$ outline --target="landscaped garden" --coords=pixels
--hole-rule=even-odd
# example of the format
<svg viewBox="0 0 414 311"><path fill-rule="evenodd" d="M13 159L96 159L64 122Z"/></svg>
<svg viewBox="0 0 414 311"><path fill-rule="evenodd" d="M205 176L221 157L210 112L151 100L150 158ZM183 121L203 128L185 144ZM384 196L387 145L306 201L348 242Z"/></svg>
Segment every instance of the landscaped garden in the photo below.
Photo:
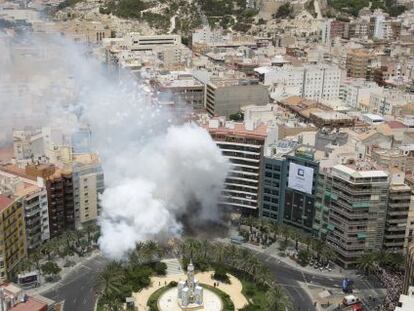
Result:
<svg viewBox="0 0 414 311"><path fill-rule="evenodd" d="M252 310L261 311L272 310L276 311L290 309L290 304L283 290L275 283L271 273L249 250L232 245L215 242L188 239L183 241L176 241L173 247L163 247L153 242L138 244L136 250L131 253L127 262L119 263L114 262L108 265L100 276L98 285L99 293L98 311L119 311L127 298L131 296L133 292L139 292L150 285L150 277L165 274L165 270L155 268L160 265L160 261L166 253L177 255L181 260L182 267L187 267L190 257L194 263L197 272L212 271L208 277L215 281L225 284L230 281L228 275L232 275L241 281L243 287L242 291L250 304L244 307L244 311ZM229 295L219 288L202 283L203 287L217 294L222 300L224 311L235 309L234 305ZM157 302L162 295L176 285L174 281L152 293L146 304L152 309L157 311Z"/></svg>

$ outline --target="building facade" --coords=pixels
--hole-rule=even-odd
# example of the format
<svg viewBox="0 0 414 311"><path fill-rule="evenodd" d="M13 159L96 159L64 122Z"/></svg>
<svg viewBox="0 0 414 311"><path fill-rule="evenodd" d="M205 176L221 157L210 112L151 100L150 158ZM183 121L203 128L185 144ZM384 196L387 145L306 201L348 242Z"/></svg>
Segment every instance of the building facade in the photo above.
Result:
<svg viewBox="0 0 414 311"><path fill-rule="evenodd" d="M96 221L100 214L99 195L103 193L104 189L104 176L100 161L96 154L86 154L81 157L77 157L77 158L73 165L73 191L75 219L75 225L77 229L84 224L91 221Z"/></svg>
<svg viewBox="0 0 414 311"><path fill-rule="evenodd" d="M313 228L320 231L319 235L326 236L326 240L337 253L338 262L347 269L354 266L358 258L368 251L381 249L383 246L384 234L387 212L387 201L389 181L389 177L387 173L381 170L373 170L365 168L361 162L354 166L339 164L330 169L323 171L320 177L322 181L319 186L317 198L318 212L318 221Z"/></svg>
<svg viewBox="0 0 414 311"><path fill-rule="evenodd" d="M246 84L239 80L233 80L229 81L212 81L206 85L205 103L205 107L210 116L224 116L228 117L232 114L239 112L242 106L251 105L266 105L269 101L269 95L267 87L256 83L246 82Z"/></svg>
<svg viewBox="0 0 414 311"><path fill-rule="evenodd" d="M303 147L297 147L293 154L277 155L264 158L263 171L261 185L262 183L260 198L260 215L262 218L282 224L282 223L302 229L308 232L312 231L315 213L314 203L315 205L316 188L319 165L313 158L313 153L309 148ZM312 174L307 182L311 183L311 190L308 192L294 188L289 179L289 175L293 164L300 168L305 167L312 170Z"/></svg>
<svg viewBox="0 0 414 311"><path fill-rule="evenodd" d="M51 239L60 235L67 230L75 230L75 215L73 189L72 169L58 169L53 165L44 165L30 165L26 166L26 175L43 178L47 192L48 202L48 211L49 221L50 237Z"/></svg>
<svg viewBox="0 0 414 311"><path fill-rule="evenodd" d="M0 251L0 282L3 282L13 276L15 268L18 264L26 255L26 242L24 218L22 201L15 197L0 195L0 237L3 242Z"/></svg>
<svg viewBox="0 0 414 311"><path fill-rule="evenodd" d="M263 148L267 135L266 126L262 124L257 128L247 126L247 129L243 123L232 123L234 122L221 123L217 120L210 120L208 127L209 133L216 142L218 147L220 148L224 157L228 158L231 163L231 170L225 181L225 188L222 193L221 204L243 214L257 215L258 211L261 167L261 161L263 152Z"/></svg>

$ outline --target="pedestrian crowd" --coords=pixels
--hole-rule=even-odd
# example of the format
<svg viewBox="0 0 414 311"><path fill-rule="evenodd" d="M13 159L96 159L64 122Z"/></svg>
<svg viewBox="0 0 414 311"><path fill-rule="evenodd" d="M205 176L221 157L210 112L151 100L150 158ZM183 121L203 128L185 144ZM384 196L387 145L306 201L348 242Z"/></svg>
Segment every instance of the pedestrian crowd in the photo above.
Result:
<svg viewBox="0 0 414 311"><path fill-rule="evenodd" d="M400 296L402 292L403 285L403 281L404 277L402 272L391 272L379 267L377 271L377 275L378 279L382 282L382 284L386 289L386 295L384 299L382 305L378 306L376 310L381 311L394 311L399 301Z"/></svg>

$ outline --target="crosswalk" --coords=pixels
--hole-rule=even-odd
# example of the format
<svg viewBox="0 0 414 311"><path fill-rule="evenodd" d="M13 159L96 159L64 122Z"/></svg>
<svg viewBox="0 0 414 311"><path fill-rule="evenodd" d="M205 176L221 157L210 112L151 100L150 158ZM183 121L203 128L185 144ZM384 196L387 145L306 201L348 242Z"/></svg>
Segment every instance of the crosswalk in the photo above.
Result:
<svg viewBox="0 0 414 311"><path fill-rule="evenodd" d="M181 274L183 273L180 263L178 259L167 259L162 261L167 265L167 276L169 276Z"/></svg>

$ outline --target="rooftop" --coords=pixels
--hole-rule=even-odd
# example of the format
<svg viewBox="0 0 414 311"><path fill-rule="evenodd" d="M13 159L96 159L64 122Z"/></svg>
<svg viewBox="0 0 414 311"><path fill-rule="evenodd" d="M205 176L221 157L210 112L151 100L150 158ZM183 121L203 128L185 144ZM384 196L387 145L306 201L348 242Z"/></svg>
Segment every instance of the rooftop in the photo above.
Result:
<svg viewBox="0 0 414 311"><path fill-rule="evenodd" d="M402 122L396 121L389 121L385 123L392 129L398 129L407 128L407 126L405 126Z"/></svg>
<svg viewBox="0 0 414 311"><path fill-rule="evenodd" d="M374 163L366 161L358 161L358 162L351 164L349 164L345 165L341 164L334 166L334 170L340 171L347 174L348 175L355 178L361 178L384 177L388 177L388 175L384 170L380 170L376 167Z"/></svg>
<svg viewBox="0 0 414 311"><path fill-rule="evenodd" d="M227 121L220 119L215 118L206 123L202 124L201 126L208 130L212 134L233 135L252 138L266 139L267 135L267 128L266 124L262 123L254 124L247 124L240 122Z"/></svg>
<svg viewBox="0 0 414 311"><path fill-rule="evenodd" d="M13 201L13 200L6 196L0 194L0 211L2 211L8 207Z"/></svg>

